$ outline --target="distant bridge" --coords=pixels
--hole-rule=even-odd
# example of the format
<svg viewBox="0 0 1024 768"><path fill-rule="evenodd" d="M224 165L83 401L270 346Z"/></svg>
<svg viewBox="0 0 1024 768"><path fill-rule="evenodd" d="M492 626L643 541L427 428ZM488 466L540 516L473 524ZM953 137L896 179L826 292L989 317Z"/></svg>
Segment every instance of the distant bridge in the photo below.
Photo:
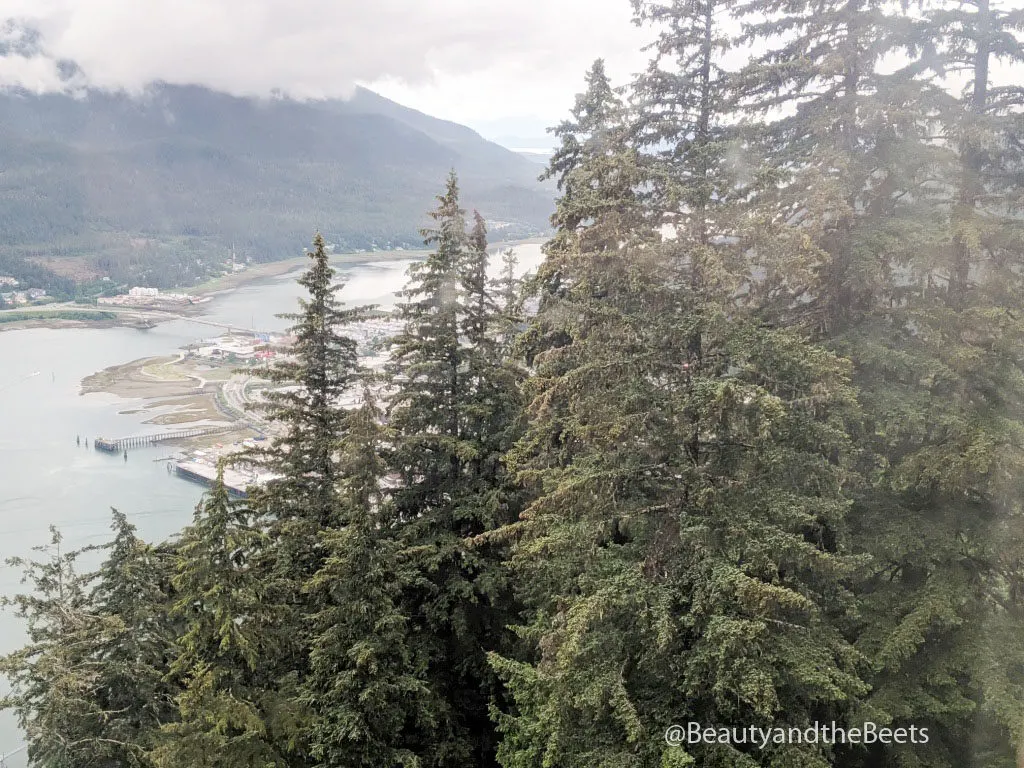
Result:
<svg viewBox="0 0 1024 768"><path fill-rule="evenodd" d="M157 310L159 311L140 312L138 313L141 317L160 320L175 319L220 328L225 330L250 334L267 334L271 331L249 328L238 325L233 325L200 318L192 316L178 314Z"/></svg>
<svg viewBox="0 0 1024 768"><path fill-rule="evenodd" d="M111 311L143 321L158 322L163 322L171 320L179 320L246 334L269 334L271 331L246 327L241 325L224 323L189 315L177 313L169 310L149 309L134 307L112 307L106 307Z"/></svg>
<svg viewBox="0 0 1024 768"><path fill-rule="evenodd" d="M149 435L133 436L110 440L103 438L95 438L94 443L95 449L111 453L118 453L126 449L163 442L217 434L230 431L232 427L224 426L222 427L199 427L176 431Z"/></svg>

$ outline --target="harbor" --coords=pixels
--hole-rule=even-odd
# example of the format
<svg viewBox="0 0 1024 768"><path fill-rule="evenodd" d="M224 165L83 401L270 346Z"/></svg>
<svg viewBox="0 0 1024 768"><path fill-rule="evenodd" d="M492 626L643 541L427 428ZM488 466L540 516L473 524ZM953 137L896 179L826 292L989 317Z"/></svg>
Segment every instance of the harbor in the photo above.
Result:
<svg viewBox="0 0 1024 768"><path fill-rule="evenodd" d="M230 333L189 343L173 356L141 359L109 368L83 381L83 391L138 396L145 402L133 411L154 411L149 423L177 424L177 428L117 438L102 436L93 438L93 449L110 454L123 454L127 462L129 450L158 444L179 443L192 453L168 465L169 473L207 488L215 481L219 465L224 465L224 483L232 497L245 498L249 488L265 481L252 467L239 467L236 454L264 439L274 440L275 428L258 410L271 383L266 379L266 366L290 359L295 338L287 333L264 333ZM346 331L355 340L362 364L372 370L381 370L386 362L388 341L400 330L401 324L391 312L377 312L367 319L351 325ZM355 390L345 393L338 404L346 409L358 406L360 394ZM207 438L218 438L220 442L212 443Z"/></svg>
<svg viewBox="0 0 1024 768"><path fill-rule="evenodd" d="M173 470L177 476L207 488L211 487L216 480L218 472L217 466L194 459L188 459L172 463ZM223 472L223 483L230 496L237 498L244 498L248 496L249 489L260 484L258 476L253 473L246 473L230 467L224 467Z"/></svg>

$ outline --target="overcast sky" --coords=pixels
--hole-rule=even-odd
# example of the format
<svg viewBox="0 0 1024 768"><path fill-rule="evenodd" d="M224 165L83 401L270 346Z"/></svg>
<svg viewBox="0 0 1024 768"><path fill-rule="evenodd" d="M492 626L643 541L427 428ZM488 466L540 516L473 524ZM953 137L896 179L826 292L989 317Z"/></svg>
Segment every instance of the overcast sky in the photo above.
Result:
<svg viewBox="0 0 1024 768"><path fill-rule="evenodd" d="M641 68L646 57L639 50L650 34L632 25L630 0L290 0L0 0L0 45L6 43L7 54L0 58L0 85L17 85L39 91L62 88L57 61L77 62L89 86L138 90L154 80L200 84L239 95L268 94L276 89L298 98L345 97L358 82L400 102L437 116L465 123L489 135L537 135L541 126L555 123L567 113L587 67L598 55L606 59L611 76L622 79ZM21 28L37 29L39 40L25 40Z"/></svg>

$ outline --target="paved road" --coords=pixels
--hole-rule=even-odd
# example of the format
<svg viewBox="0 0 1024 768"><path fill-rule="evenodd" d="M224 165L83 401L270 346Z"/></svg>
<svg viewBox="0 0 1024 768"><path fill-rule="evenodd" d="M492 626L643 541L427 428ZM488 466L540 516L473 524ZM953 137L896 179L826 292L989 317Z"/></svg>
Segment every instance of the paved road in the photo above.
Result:
<svg viewBox="0 0 1024 768"><path fill-rule="evenodd" d="M248 395L248 388L255 378L245 374L234 374L221 386L222 403L235 417L259 430L264 431L270 427L270 423L249 408L255 401Z"/></svg>

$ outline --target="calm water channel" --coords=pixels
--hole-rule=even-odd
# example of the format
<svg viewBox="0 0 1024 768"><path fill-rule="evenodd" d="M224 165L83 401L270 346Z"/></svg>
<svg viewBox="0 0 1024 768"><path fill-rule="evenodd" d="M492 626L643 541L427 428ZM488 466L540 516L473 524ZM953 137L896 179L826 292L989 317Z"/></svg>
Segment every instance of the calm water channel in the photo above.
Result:
<svg viewBox="0 0 1024 768"><path fill-rule="evenodd" d="M123 414L139 402L104 394L79 395L81 379L107 367L143 357L170 354L186 344L218 334L212 327L177 320L151 329L30 329L0 333L0 593L10 595L19 589L20 572L1 563L8 557L30 555L32 547L47 544L50 524L60 527L68 548L104 542L109 535L111 506L125 513L145 538L156 541L168 537L189 521L203 489L168 473L161 459L175 450L165 445L134 449L127 460L95 451L90 447L96 436L116 437L164 430L141 423L153 414ZM268 330L279 330L289 325L274 314L294 311L301 292L293 274L262 283L250 285L216 298L203 316L211 320ZM350 303L392 306L411 260L339 265L347 281L342 297ZM0 653L11 650L23 641L23 630L12 616L0 613ZM0 713L0 756L15 749L22 741L12 715ZM521 271L534 268L541 260L539 245L517 246ZM9 768L24 767L24 753L8 759ZM76 446L76 435L89 440L90 448Z"/></svg>

